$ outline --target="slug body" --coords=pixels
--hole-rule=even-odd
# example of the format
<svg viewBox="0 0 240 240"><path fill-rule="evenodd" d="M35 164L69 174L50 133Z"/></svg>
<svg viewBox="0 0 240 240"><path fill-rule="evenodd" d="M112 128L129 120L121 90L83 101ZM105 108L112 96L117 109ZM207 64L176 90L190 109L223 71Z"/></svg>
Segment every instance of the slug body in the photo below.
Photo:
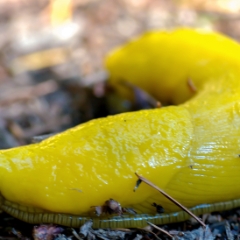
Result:
<svg viewBox="0 0 240 240"><path fill-rule="evenodd" d="M88 218L93 218L95 226L114 227L124 226L131 227L143 225L150 219L160 219L167 216L165 220L155 223L163 223L182 220L187 217L178 217L174 212L179 211L178 207L162 196L155 190L143 184L133 193L136 180L135 172L147 178L185 206L189 208L203 204L209 204L200 213L211 210L219 210L240 205L240 186L237 184L240 180L240 46L234 41L215 33L207 33L186 29L169 32L157 32L149 33L118 49L108 56L106 64L111 76L110 83L122 94L132 97L120 84L120 80L126 80L141 87L163 102L170 102L181 105L121 114L91 121L54 136L41 143L0 151L0 189L2 198L2 209L26 221L35 222L51 222L75 226L83 223ZM112 217L104 214L101 218L94 216L92 206L100 206L111 197L125 207L130 207L139 213L128 217ZM161 204L169 215L154 215L156 210L151 203ZM67 214L68 219L77 217L76 223L55 220L60 215L55 213ZM197 89L197 93L193 94L187 83L189 78ZM52 217L43 218L44 212ZM23 216L24 212L32 213L26 217Z"/></svg>

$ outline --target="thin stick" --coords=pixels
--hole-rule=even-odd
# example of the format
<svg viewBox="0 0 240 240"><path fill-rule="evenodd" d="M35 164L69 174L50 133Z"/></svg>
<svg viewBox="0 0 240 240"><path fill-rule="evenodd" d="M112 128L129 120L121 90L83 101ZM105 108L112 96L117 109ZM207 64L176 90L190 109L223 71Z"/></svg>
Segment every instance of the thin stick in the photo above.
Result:
<svg viewBox="0 0 240 240"><path fill-rule="evenodd" d="M196 93L197 92L197 88L196 87L191 79L188 79L187 82L187 84L189 88L192 93Z"/></svg>
<svg viewBox="0 0 240 240"><path fill-rule="evenodd" d="M150 222L147 222L149 225L160 231L164 233L168 236L172 238L174 237L165 230L161 228Z"/></svg>
<svg viewBox="0 0 240 240"><path fill-rule="evenodd" d="M189 210L177 201L158 187L152 183L148 180L141 176L136 173L135 173L136 175L139 179L157 190L162 194L168 199L178 206L179 207L186 212L195 219L205 228L206 226L200 219Z"/></svg>
<svg viewBox="0 0 240 240"><path fill-rule="evenodd" d="M153 234L154 235L156 239L161 240L158 236L157 234L150 230L149 230L145 228L147 227L143 228L135 228L137 229L141 231L142 231ZM150 226L146 226L149 227L151 227L152 230L154 228L152 227L149 225Z"/></svg>

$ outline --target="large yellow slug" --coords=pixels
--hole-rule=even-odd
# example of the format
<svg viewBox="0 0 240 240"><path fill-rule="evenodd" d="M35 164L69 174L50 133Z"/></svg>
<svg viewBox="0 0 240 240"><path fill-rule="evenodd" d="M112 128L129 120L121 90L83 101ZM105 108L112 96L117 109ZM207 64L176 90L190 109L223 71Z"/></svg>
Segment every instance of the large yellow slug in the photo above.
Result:
<svg viewBox="0 0 240 240"><path fill-rule="evenodd" d="M148 220L158 224L187 219L187 215L149 186L142 184L135 193L133 190L137 180L135 172L150 180L178 201L198 214L211 211L222 210L240 206L240 157L240 44L219 34L186 29L167 32L154 32L148 33L118 49L107 57L106 66L110 73L110 83L121 93L126 94L119 82L123 80L136 84L163 102L169 102L182 105L121 114L91 121L54 136L40 143L7 150L0 151L0 189L2 197L1 208L16 217L32 223L49 222L72 226L79 226L89 218L93 219L94 227L129 227L144 226ZM111 197L125 207L132 207L138 213L134 215L113 216L105 215L98 217L94 215L92 206L100 206ZM162 205L167 213L160 215L156 213L153 203ZM194 95L186 82L190 80L198 90Z"/></svg>

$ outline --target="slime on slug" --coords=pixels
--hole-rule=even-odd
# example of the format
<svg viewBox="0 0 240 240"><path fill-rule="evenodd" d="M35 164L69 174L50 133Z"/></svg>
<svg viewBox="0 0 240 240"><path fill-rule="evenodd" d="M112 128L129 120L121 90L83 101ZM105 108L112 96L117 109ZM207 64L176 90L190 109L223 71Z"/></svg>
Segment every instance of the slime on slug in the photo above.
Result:
<svg viewBox="0 0 240 240"><path fill-rule="evenodd" d="M190 209L197 215L213 211L219 211L240 206L240 186L236 183L240 181L240 164L239 160L240 134L240 44L220 34L188 29L180 29L172 31L150 32L113 51L106 59L106 67L110 74L109 82L120 95L132 99L132 93L120 83L122 79L143 89L164 104L170 102L178 105L163 108L126 113L90 121L56 135L36 144L0 151L0 175L1 209L22 220L32 223L52 223L78 227L89 219L93 219L93 227L137 227L146 225L147 221L157 224L187 220L188 214L179 210L177 206L146 185L142 185L137 191L133 191L136 181L135 172L145 177L182 204ZM97 217L90 206L101 206L109 198L115 199L123 207L134 209L138 214L117 216L104 215ZM153 203L163 206L165 214L157 214ZM194 94L191 87L198 89ZM80 193L71 189L81 189Z"/></svg>

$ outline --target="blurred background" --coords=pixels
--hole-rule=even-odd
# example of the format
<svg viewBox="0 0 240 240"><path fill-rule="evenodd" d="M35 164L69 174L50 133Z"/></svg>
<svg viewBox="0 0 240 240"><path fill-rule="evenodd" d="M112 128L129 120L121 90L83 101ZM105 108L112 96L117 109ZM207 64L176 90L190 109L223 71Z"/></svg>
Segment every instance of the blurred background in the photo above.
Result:
<svg viewBox="0 0 240 240"><path fill-rule="evenodd" d="M120 112L124 110L133 110L131 104L126 101L122 103L114 98L111 90L106 86L107 74L104 70L104 57L111 49L148 30L155 29L169 29L181 26L185 26L217 30L238 40L240 39L240 0L113 0L0 0L0 148L8 148L40 140L35 136L59 132L88 120Z"/></svg>

